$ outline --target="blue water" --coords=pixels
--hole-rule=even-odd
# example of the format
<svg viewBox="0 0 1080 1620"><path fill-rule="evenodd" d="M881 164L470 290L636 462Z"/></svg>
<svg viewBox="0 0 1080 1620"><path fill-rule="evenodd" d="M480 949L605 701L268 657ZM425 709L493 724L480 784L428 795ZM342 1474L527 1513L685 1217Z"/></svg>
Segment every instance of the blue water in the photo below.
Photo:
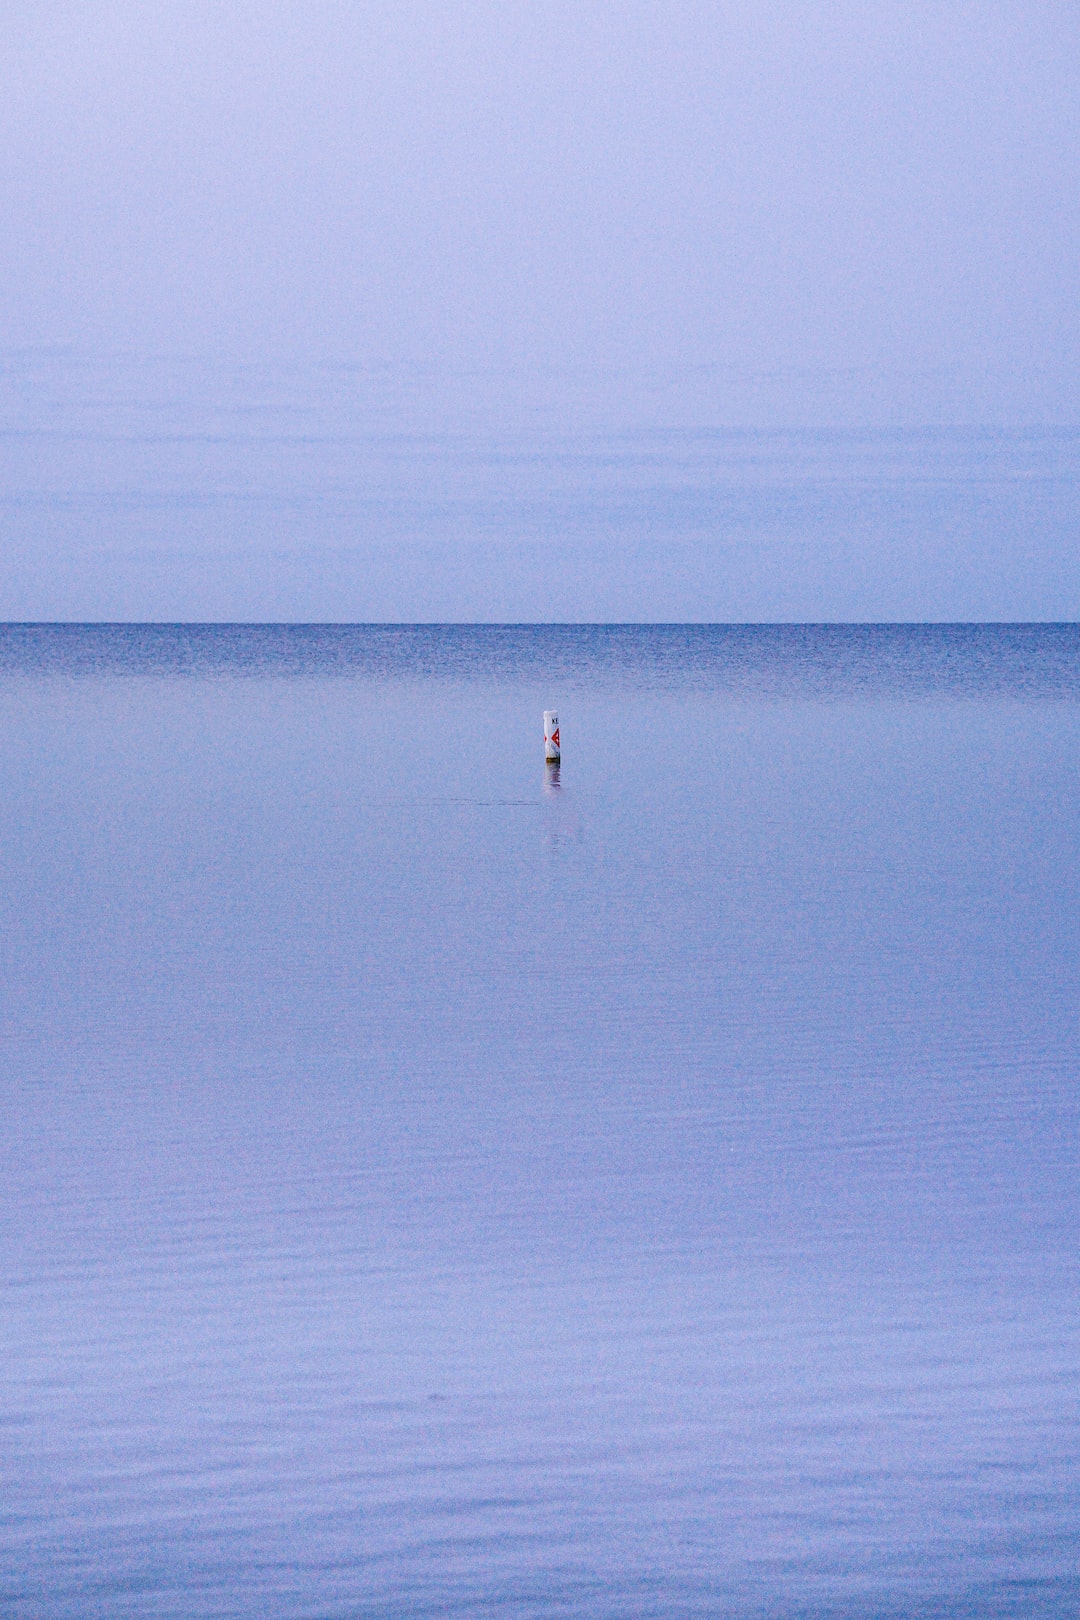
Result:
<svg viewBox="0 0 1080 1620"><path fill-rule="evenodd" d="M595 375L537 372L460 374L439 369L306 364L249 365L71 352L0 352L0 620L320 621L983 621L1080 619L1080 428L1073 424L915 426L901 414L830 411L824 398L806 412L804 385L771 378L772 406L754 413L738 380L709 366Z"/></svg>
<svg viewBox="0 0 1080 1620"><path fill-rule="evenodd" d="M24 1620L141 1616L332 1620L370 1616L1073 1617L1080 1608L1080 1045L1080 632L1074 626L953 628L6 627L0 630L0 1255L0 1612ZM562 768L542 763L542 709L561 715Z"/></svg>

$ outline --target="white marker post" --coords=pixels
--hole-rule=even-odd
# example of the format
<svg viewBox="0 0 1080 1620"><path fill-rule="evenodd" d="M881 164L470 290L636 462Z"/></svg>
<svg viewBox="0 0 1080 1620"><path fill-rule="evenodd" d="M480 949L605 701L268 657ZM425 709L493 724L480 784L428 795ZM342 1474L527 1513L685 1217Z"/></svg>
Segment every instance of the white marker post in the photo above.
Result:
<svg viewBox="0 0 1080 1620"><path fill-rule="evenodd" d="M559 725L557 713L553 711L544 711L544 722L545 758L548 763L558 763L561 757Z"/></svg>

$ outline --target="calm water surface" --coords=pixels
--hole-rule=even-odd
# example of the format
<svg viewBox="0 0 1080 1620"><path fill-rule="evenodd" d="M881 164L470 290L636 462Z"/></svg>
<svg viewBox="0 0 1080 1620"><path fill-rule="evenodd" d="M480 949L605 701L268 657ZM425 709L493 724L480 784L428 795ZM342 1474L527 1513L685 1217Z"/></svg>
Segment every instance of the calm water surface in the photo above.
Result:
<svg viewBox="0 0 1080 1620"><path fill-rule="evenodd" d="M588 374L527 369L516 373L305 363L260 365L58 351L0 351L0 620L715 621L1080 619L1080 426L900 426L905 417L845 410L824 395L807 410L804 384L772 376L773 404L755 410L736 378L710 366ZM944 398L937 421L955 421ZM789 414L804 399L802 426Z"/></svg>
<svg viewBox="0 0 1080 1620"><path fill-rule="evenodd" d="M1070 627L903 630L35 628L0 629L0 973L2 1313L0 1331L0 1611L22 1620L126 1616L336 1620L363 1616L1073 1617L1080 1608L1078 983L1080 870L1080 632ZM559 708L565 761L557 774L541 761L542 708Z"/></svg>

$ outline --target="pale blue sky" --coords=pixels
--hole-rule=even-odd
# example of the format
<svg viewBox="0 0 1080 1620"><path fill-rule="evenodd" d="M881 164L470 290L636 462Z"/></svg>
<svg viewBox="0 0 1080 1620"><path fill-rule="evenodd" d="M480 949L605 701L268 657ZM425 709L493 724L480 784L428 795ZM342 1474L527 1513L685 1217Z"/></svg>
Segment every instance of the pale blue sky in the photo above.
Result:
<svg viewBox="0 0 1080 1620"><path fill-rule="evenodd" d="M146 460L155 499L257 494L250 457L229 474L162 446L176 427L176 363L218 367L235 411L329 399L328 367L352 366L350 431L378 432L384 378L393 378L395 428L480 435L488 455L493 431L732 426L1065 425L1080 422L1080 10L1075 3L685 3L386 0L211 5L140 0L19 0L5 8L6 47L0 60L0 346L7 354L6 451L12 571L0 589L3 616L115 610L118 616L236 615L244 602L223 559L238 542L223 508L195 564L178 529L147 509L117 537L100 505L77 522L57 504L85 502L109 480L92 459L76 474L56 446L75 418L105 439L158 437L155 452L132 450L110 488L133 499ZM380 565L368 568L340 522L320 533L317 513L305 527L278 522L255 571L289 553L280 588L251 596L288 618L289 580L323 567L323 586L295 594L297 616L410 617L408 569L392 580L396 540L384 523ZM709 615L906 616L918 590L835 591L810 557L801 589L711 590ZM472 617L485 599L518 617L547 617L525 587L501 589L496 555L458 592L415 592L416 616ZM1075 500L1056 498L1055 516L1030 543L1039 601L1065 616ZM592 569L615 573L557 616L653 616L618 589L618 547ZM922 616L976 616L993 594L940 587ZM957 566L1019 569L1020 552L980 551L973 517ZM310 460L293 495L322 500L331 473ZM887 523L859 556L871 582L888 545ZM745 576L767 579L771 552L744 548ZM166 589L170 567L199 574L202 591ZM1022 594L1003 592L1004 616L1025 616ZM318 555L336 547L341 595ZM74 588L79 568L97 575L96 593Z"/></svg>

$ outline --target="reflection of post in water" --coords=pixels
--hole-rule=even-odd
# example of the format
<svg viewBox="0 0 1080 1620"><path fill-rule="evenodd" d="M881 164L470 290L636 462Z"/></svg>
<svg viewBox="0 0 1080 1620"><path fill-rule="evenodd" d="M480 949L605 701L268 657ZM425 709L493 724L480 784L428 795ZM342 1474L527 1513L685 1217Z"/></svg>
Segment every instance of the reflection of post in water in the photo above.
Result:
<svg viewBox="0 0 1080 1620"><path fill-rule="evenodd" d="M551 794L558 793L561 787L560 776L561 765L558 761L545 763L545 792Z"/></svg>

